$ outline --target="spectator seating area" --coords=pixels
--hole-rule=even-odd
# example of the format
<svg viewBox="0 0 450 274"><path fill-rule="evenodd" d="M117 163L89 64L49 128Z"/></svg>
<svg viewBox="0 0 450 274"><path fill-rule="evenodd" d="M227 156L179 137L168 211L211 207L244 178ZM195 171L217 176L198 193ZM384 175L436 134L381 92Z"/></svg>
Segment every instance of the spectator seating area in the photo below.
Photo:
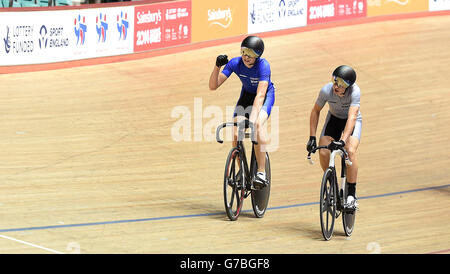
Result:
<svg viewBox="0 0 450 274"><path fill-rule="evenodd" d="M72 0L0 0L0 6L5 8L10 7L38 7L59 6L67 6L83 4L83 0L81 0L80 4L80 0L72 2Z"/></svg>

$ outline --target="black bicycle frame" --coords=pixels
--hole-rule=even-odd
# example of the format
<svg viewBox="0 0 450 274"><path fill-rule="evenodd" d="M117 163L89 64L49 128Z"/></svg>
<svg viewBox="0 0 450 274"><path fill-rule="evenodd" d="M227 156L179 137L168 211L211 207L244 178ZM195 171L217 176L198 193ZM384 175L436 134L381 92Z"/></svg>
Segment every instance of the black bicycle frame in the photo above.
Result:
<svg viewBox="0 0 450 274"><path fill-rule="evenodd" d="M341 177L339 178L346 178L347 169L346 164L347 161L351 164L350 160L348 159L348 155L347 151L343 148L337 148L342 152L341 159ZM342 187L343 191L342 196L345 201L346 193L346 185L342 185L342 183L340 184L337 177L335 164L334 161L332 166L329 166L332 168L333 172L336 176L333 176L333 180L337 180L334 183L337 188L336 190L339 191L339 186ZM333 157L333 153L334 149L331 149L330 146L320 146L315 148L315 149L308 153L308 157L307 157L311 162L311 154L316 152L317 150L322 149L326 149L330 150L331 154L330 153L330 158ZM339 200L340 193L338 191L337 194ZM341 205L338 206L341 207Z"/></svg>
<svg viewBox="0 0 450 274"><path fill-rule="evenodd" d="M223 140L220 139L220 130L226 127L231 126L238 126L238 138L236 147L239 152L239 156L244 165L244 169L246 176L246 181L251 183L251 176L250 171L254 164L254 145L258 144L255 137L254 126L250 121L246 120L239 123L233 122L235 123L224 123L216 129L216 141L223 144ZM245 130L247 127L251 129L251 135L250 135L252 142L252 153L250 165L250 168L249 168L246 155L245 147L243 143L244 136L249 137L248 133L245 133Z"/></svg>

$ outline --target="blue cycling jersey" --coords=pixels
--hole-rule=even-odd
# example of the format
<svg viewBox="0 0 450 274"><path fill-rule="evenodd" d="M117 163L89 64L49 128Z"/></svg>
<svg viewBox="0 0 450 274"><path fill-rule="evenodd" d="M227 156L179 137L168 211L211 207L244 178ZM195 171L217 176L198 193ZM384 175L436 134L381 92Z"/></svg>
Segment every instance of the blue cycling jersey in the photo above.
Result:
<svg viewBox="0 0 450 274"><path fill-rule="evenodd" d="M254 94L256 94L259 81L268 81L269 85L267 91L267 93L274 91L273 84L271 81L271 71L269 63L266 59L262 58L256 59L254 66L251 68L246 67L242 60L242 56L233 58L227 63L222 72L227 78L234 72L240 79L243 85L242 87L243 91Z"/></svg>

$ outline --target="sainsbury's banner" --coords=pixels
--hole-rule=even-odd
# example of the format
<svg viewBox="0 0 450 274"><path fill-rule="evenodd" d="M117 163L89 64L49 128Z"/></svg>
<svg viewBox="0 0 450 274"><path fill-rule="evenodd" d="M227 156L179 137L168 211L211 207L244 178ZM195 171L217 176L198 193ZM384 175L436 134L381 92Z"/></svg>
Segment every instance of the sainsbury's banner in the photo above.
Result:
<svg viewBox="0 0 450 274"><path fill-rule="evenodd" d="M133 27L129 20L133 18L134 11L133 7L117 7L113 8L53 11L14 12L4 12L0 17L0 33L4 46L0 48L0 65L13 65L47 63L125 54L133 53L133 43L132 39Z"/></svg>
<svg viewBox="0 0 450 274"><path fill-rule="evenodd" d="M255 33L292 28L297 27L306 26L307 20L306 21L307 13L307 0L248 0L248 33Z"/></svg>
<svg viewBox="0 0 450 274"><path fill-rule="evenodd" d="M157 4L144 5L135 7L134 30L134 52L137 52L168 47L177 45L186 44L191 42L191 1L178 1L176 2L172 2Z"/></svg>
<svg viewBox="0 0 450 274"><path fill-rule="evenodd" d="M450 0L429 0L429 11L450 10Z"/></svg>
<svg viewBox="0 0 450 274"><path fill-rule="evenodd" d="M405 13L413 12L428 11L428 0L367 0L368 7L367 16L369 17L374 16Z"/></svg>
<svg viewBox="0 0 450 274"><path fill-rule="evenodd" d="M247 2L242 0L230 0L226 1L220 0L196 0L192 2L192 41L196 42L217 39L241 35L247 33Z"/></svg>
<svg viewBox="0 0 450 274"><path fill-rule="evenodd" d="M365 17L367 13L367 0L308 0L308 13L307 24L325 23L327 22L343 20L356 18Z"/></svg>

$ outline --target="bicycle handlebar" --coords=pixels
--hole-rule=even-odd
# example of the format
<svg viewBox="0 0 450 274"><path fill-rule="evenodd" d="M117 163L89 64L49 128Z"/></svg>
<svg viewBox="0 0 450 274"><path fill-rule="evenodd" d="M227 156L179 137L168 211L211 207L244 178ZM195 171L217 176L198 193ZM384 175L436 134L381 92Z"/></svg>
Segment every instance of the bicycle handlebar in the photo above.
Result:
<svg viewBox="0 0 450 274"><path fill-rule="evenodd" d="M311 154L316 152L317 150L322 149L327 149L331 151L336 150L335 147L330 146L331 144L330 142L330 145L325 146L321 146L317 147L309 152L307 158L311 165L315 163L314 162L311 157ZM344 147L341 147L337 149L341 151L344 153L345 163L349 166L353 165L348 156L348 154Z"/></svg>
<svg viewBox="0 0 450 274"><path fill-rule="evenodd" d="M247 120L245 120L239 123L234 122L224 123L223 124L218 126L216 130L216 139L218 143L223 143L223 141L220 137L220 133L221 129L222 129L229 126L237 126L238 128L238 140L242 140L242 134L244 133L244 129L245 129L247 124L250 129L251 129L251 139L253 144L257 145L258 143L256 140L255 136L254 125L253 123Z"/></svg>

